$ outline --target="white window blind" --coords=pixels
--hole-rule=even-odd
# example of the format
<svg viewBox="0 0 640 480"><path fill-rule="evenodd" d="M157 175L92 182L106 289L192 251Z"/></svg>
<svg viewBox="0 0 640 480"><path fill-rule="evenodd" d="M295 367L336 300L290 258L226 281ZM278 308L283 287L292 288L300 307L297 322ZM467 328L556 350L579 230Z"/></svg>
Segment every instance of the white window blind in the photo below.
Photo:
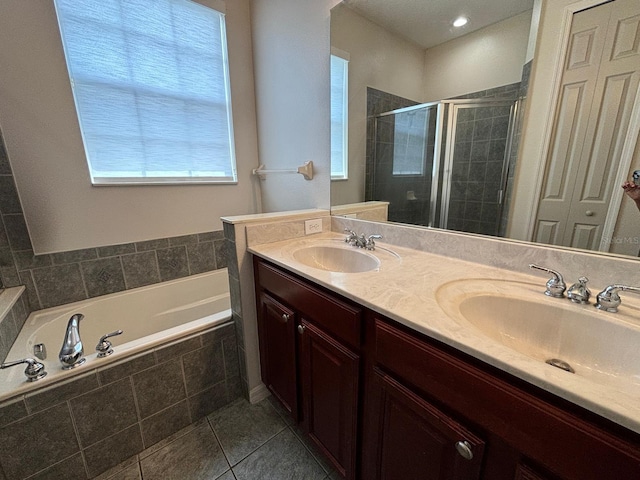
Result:
<svg viewBox="0 0 640 480"><path fill-rule="evenodd" d="M348 60L339 57L335 55L331 55L331 179L348 179L348 139L347 135L348 121Z"/></svg>
<svg viewBox="0 0 640 480"><path fill-rule="evenodd" d="M237 181L233 138L224 14L189 0L55 0L60 28L88 163L93 184L231 183Z"/></svg>

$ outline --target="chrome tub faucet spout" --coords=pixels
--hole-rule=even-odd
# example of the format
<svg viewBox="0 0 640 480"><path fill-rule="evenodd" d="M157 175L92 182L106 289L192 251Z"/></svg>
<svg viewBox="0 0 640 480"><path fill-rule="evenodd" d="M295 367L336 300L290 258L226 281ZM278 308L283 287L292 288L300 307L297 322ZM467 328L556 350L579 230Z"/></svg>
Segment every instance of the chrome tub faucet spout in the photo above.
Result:
<svg viewBox="0 0 640 480"><path fill-rule="evenodd" d="M65 336L62 347L59 354L59 359L64 370L72 369L83 364L86 360L83 355L83 344L80 336L79 327L80 321L84 318L83 314L77 313L70 318L67 325Z"/></svg>

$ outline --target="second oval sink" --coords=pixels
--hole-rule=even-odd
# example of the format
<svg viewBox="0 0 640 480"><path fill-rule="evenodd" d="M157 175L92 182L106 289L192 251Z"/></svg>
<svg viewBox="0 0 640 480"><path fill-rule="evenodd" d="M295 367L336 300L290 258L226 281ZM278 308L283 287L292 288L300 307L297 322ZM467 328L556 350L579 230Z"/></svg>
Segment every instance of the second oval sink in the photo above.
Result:
<svg viewBox="0 0 640 480"><path fill-rule="evenodd" d="M373 255L367 252L353 248L341 248L336 246L316 245L302 248L293 252L294 259L308 266L327 271L342 273L357 273L371 271L380 267L380 261Z"/></svg>

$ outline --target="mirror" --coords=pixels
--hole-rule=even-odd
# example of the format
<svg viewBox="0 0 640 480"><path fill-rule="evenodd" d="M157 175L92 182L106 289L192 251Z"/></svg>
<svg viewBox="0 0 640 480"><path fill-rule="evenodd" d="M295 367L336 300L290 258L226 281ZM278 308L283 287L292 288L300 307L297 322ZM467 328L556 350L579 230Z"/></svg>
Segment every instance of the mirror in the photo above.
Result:
<svg viewBox="0 0 640 480"><path fill-rule="evenodd" d="M519 144L532 127L531 120L523 127L539 14L542 0L482 2L482 12L473 11L476 2L414 2L410 0L345 0L331 10L331 46L333 55L348 60L348 178L331 180L331 207L374 200L389 202L389 220L420 225L519 239L537 238L539 242L550 243L540 231L526 236L514 225L522 219L513 220L513 209L524 202L530 211L533 202L523 200L535 179L515 177L522 163L541 163L518 157ZM610 241L607 249L577 242L574 246L634 256L638 254L637 212L630 199L622 196L617 180L607 186L616 214L606 222L627 226L615 230L623 242ZM441 8L449 6L468 15L471 21L458 33L451 25L454 14ZM498 123L501 131L487 133L476 146L463 135L473 135L472 131L496 129ZM407 158L412 155L424 161L419 168L406 168ZM413 31L434 34L436 38L406 38ZM417 150L410 147L417 135L412 130L420 132L422 144ZM512 105L486 103L488 98L513 101ZM495 3L502 15L492 17L488 3ZM479 155L489 162L484 165L476 161ZM467 162L459 165L457 158L465 155ZM434 8L425 18L420 10ZM622 219L618 214L629 216L630 222ZM407 147L403 150L397 146L403 142ZM435 139L442 137L439 148ZM467 177L460 177L462 167Z"/></svg>

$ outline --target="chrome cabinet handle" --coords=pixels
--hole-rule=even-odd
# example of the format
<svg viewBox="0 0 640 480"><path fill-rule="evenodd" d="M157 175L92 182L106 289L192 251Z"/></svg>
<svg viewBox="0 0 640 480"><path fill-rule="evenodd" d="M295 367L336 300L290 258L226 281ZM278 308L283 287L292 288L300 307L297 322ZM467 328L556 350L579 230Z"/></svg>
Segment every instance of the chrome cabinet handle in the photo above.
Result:
<svg viewBox="0 0 640 480"><path fill-rule="evenodd" d="M465 440L461 441L456 442L455 447L457 451L464 459L468 460L472 460L473 458L473 452L472 452L470 444Z"/></svg>
<svg viewBox="0 0 640 480"><path fill-rule="evenodd" d="M304 325L299 325L297 329L298 329L298 333L302 335L304 332L306 328Z"/></svg>
<svg viewBox="0 0 640 480"><path fill-rule="evenodd" d="M284 313L281 315L281 319L283 323L285 323L289 321L290 317L290 315L286 313Z"/></svg>

